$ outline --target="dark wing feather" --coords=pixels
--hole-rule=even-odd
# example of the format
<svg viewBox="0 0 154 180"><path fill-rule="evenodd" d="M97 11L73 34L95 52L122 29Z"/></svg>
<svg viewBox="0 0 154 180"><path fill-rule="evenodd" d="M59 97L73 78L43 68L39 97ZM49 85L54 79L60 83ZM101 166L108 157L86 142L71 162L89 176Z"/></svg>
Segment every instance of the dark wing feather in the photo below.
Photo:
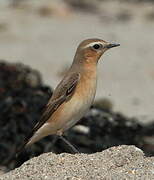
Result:
<svg viewBox="0 0 154 180"><path fill-rule="evenodd" d="M57 109L59 106L70 98L71 98L78 83L80 77L79 73L73 73L68 76L65 77L57 87L54 92L52 97L49 101L46 107L45 108L44 112L40 120L35 126L33 130L35 132L46 122Z"/></svg>
<svg viewBox="0 0 154 180"><path fill-rule="evenodd" d="M42 115L39 121L34 127L32 131L29 135L25 140L24 144L17 150L17 154L18 154L23 150L25 146L28 142L29 140L40 127L48 120L61 104L63 104L63 103L71 98L78 83L80 76L80 74L78 73L70 73L70 74L65 76L64 78L59 84L53 93L53 94L51 98L46 106Z"/></svg>

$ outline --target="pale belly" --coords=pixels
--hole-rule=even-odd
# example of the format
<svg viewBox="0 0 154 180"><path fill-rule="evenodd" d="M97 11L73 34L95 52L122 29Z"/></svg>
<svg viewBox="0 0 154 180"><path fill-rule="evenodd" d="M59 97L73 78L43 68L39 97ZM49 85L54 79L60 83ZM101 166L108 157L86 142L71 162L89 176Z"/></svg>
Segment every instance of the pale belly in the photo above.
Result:
<svg viewBox="0 0 154 180"><path fill-rule="evenodd" d="M71 99L71 101L66 104L62 112L61 113L61 119L60 117L59 122L61 126L61 127L58 128L62 131L65 131L70 128L74 125L86 114L90 107L93 101L95 94L96 93L91 93L86 95L88 96L83 98L84 99L77 97L79 96L73 96L75 97Z"/></svg>
<svg viewBox="0 0 154 180"><path fill-rule="evenodd" d="M51 134L61 134L65 131L70 128L78 122L87 112L93 102L95 96L96 88L96 81L88 81L91 83L89 87L88 85L89 88L84 88L87 86L79 86L76 92L69 101L68 101L61 105L58 109L53 115L40 129L41 130L46 129L46 134L48 131L48 135ZM78 93L81 92L83 93Z"/></svg>
<svg viewBox="0 0 154 180"><path fill-rule="evenodd" d="M50 122L50 128L51 126L50 133L56 134L61 133L62 133L73 126L74 125L85 115L93 102L95 96L96 90L96 85L97 81L96 76L91 76L93 77L88 78L85 80L79 81L81 82L77 87L75 92L71 98L71 99L66 102L59 107L57 112L53 114L53 116L47 121Z"/></svg>
<svg viewBox="0 0 154 180"><path fill-rule="evenodd" d="M89 79L85 81L81 81L85 83L81 83L78 85L76 90L71 99L61 105L56 111L49 119L34 135L29 143L30 144L35 142L43 137L50 135L56 134L58 135L62 135L64 131L65 131L70 128L78 122L87 112L93 102L95 96L96 88L96 78L94 77L93 79Z"/></svg>

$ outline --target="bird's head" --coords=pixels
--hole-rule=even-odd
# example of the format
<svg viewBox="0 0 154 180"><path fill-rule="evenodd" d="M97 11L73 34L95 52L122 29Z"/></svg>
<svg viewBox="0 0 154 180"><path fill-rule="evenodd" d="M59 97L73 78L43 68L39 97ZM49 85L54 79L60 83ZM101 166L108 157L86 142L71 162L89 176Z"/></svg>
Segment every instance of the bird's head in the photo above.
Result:
<svg viewBox="0 0 154 180"><path fill-rule="evenodd" d="M99 39L87 39L83 41L79 44L79 45L77 49L75 57L75 61L84 61L86 63L97 63L100 58L104 53L105 51L114 47L120 46L120 44L106 42L106 41Z"/></svg>

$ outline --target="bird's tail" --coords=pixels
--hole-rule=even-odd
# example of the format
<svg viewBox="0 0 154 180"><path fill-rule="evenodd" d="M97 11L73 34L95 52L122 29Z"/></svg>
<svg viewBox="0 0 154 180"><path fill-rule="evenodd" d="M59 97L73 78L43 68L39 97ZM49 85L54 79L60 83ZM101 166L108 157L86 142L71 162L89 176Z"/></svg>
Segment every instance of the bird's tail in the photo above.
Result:
<svg viewBox="0 0 154 180"><path fill-rule="evenodd" d="M28 145L29 139L28 139L26 140L25 140L23 144L20 146L18 146L20 147L16 149L16 153L15 156L18 157L24 150Z"/></svg>
<svg viewBox="0 0 154 180"><path fill-rule="evenodd" d="M16 153L16 157L26 148L32 144L36 142L42 138L43 136L40 134L36 132L35 135L32 131L31 135L30 133L28 137L27 135L27 137L22 145L17 149Z"/></svg>
<svg viewBox="0 0 154 180"><path fill-rule="evenodd" d="M48 124L43 125L40 129L38 129L40 124L36 124L31 132L27 137L21 146L17 149L16 153L16 157L17 156L28 146L36 142L42 138L49 135L50 134L51 134L50 126L48 126Z"/></svg>
<svg viewBox="0 0 154 180"><path fill-rule="evenodd" d="M16 153L16 157L18 157L22 151L24 151L25 148L32 144L32 141L31 141L33 138L33 134L35 133L31 132L26 138L21 146L20 145L18 149L17 147Z"/></svg>

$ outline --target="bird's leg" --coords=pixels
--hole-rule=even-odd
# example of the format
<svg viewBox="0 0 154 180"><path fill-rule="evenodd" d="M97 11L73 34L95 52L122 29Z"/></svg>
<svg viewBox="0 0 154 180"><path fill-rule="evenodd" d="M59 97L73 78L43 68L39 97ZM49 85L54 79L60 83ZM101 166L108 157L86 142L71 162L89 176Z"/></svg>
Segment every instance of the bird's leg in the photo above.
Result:
<svg viewBox="0 0 154 180"><path fill-rule="evenodd" d="M73 153L80 153L68 140L61 135L59 137L61 140L65 142L65 144L67 144L69 146Z"/></svg>
<svg viewBox="0 0 154 180"><path fill-rule="evenodd" d="M51 140L51 145L46 145L44 151L44 152L48 152L52 150L50 149L54 149L53 148L59 137L60 136L54 135L52 141Z"/></svg>
<svg viewBox="0 0 154 180"><path fill-rule="evenodd" d="M60 136L54 135L54 137L52 141L52 146L54 146L57 141L59 137Z"/></svg>

